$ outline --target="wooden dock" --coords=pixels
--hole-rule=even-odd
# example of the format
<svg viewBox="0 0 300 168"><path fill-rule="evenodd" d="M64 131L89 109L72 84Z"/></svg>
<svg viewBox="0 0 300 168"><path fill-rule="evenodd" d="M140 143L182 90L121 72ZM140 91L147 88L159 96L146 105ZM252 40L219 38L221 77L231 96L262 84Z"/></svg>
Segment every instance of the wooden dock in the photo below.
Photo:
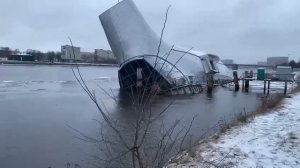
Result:
<svg viewBox="0 0 300 168"><path fill-rule="evenodd" d="M270 88L271 82L284 82L284 86L283 91L284 89L284 94L287 94L287 86L288 82L294 82L294 74L275 74L269 75L271 74L266 74L264 79L262 80L258 80L257 78L257 74L251 74L251 75L247 73L246 74L244 73L240 78L241 81L242 79L242 90L248 92L249 88L249 85L250 81L264 81L264 85L263 92L265 94L270 94ZM269 76L279 76L279 75L283 75L287 78L284 80L278 80L278 77L277 78L273 77L273 78Z"/></svg>

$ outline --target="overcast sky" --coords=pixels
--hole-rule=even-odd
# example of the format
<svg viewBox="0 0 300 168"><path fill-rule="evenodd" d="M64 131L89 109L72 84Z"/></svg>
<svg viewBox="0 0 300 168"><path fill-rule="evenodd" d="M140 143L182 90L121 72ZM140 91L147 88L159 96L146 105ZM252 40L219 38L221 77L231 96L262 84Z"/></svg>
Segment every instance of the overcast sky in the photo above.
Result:
<svg viewBox="0 0 300 168"><path fill-rule="evenodd" d="M133 0L136 4L147 21L158 35L161 30L167 5L172 5L170 12L164 39L169 43L189 48L193 47L198 50L215 54L219 56L223 59L228 58L232 58L238 63L253 63L264 60L269 56L287 56L298 61L300 57L300 0L255 0ZM110 49L99 20L98 15L117 3L117 0L0 0L0 46L6 46L23 50L29 49L36 49L44 51L52 50L59 51L62 44L68 44L68 35L72 38L74 45L82 47L84 51L92 51L96 48Z"/></svg>

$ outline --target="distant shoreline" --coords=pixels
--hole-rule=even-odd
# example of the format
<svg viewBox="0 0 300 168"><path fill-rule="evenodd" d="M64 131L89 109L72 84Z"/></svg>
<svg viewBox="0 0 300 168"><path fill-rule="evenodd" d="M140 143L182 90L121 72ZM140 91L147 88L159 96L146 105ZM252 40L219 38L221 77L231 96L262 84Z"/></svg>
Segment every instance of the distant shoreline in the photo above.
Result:
<svg viewBox="0 0 300 168"><path fill-rule="evenodd" d="M76 65L83 66L105 66L118 67L118 64L106 64L102 63L104 64L90 63L76 63L60 62L45 62L29 61L0 61L0 66L1 64L16 65L63 65L72 66Z"/></svg>

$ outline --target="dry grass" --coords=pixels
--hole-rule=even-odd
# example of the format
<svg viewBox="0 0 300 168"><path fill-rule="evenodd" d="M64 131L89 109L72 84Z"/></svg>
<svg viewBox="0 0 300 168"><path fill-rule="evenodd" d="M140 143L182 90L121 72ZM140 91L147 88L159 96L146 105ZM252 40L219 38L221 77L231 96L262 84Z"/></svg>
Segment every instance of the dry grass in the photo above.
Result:
<svg viewBox="0 0 300 168"><path fill-rule="evenodd" d="M219 126L219 132L212 136L213 139L218 139L219 136L224 133L233 126L240 125L247 122L252 120L255 116L260 115L262 115L271 111L272 110L279 108L281 108L282 102L285 98L290 98L292 97L288 95L278 94L272 95L265 95L262 97L261 98L261 105L255 110L251 112L246 112L245 108L240 114L239 114L235 116L235 120L233 122L229 123L224 119L220 120L218 124ZM295 87L290 93L293 94L299 92L300 92L300 86Z"/></svg>
<svg viewBox="0 0 300 168"><path fill-rule="evenodd" d="M194 158L201 153L201 149L210 144L207 142L216 141L224 134L230 129L234 126L239 126L250 121L256 116L265 114L277 108L281 108L282 102L285 98L289 98L292 96L280 94L273 95L275 94L271 95L264 95L261 99L261 105L255 110L251 112L246 112L246 108L239 114L235 116L235 120L231 122L226 122L225 118L220 120L216 126L218 129L217 133L214 134L210 136L203 136L203 139L201 139L196 143L194 147L189 150L185 151L184 156L187 158L183 159L183 160L187 162L192 158ZM300 91L300 87L299 86L297 87L291 91L291 95ZM220 167L215 165L213 166L208 164L208 167ZM181 163L176 161L172 163ZM211 129L212 132L215 129Z"/></svg>

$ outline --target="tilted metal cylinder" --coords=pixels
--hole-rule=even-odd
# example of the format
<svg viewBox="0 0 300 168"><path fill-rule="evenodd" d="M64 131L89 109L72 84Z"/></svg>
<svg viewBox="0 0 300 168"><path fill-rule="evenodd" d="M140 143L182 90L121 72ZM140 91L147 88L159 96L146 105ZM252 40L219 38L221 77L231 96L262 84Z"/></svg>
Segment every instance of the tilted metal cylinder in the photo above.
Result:
<svg viewBox="0 0 300 168"><path fill-rule="evenodd" d="M201 52L174 47L161 40L159 36L150 28L132 0L123 0L100 15L99 17L112 51L117 58L120 65L119 74L119 80L121 88L124 88L136 86L137 81L141 82L141 78L146 78L154 73L156 77L146 81L150 83L150 85L157 84L166 89L179 86L193 84L205 84L207 80L206 75L209 73L219 73L219 67L224 70L224 66L220 63L219 57ZM139 73L139 80L137 76Z"/></svg>

